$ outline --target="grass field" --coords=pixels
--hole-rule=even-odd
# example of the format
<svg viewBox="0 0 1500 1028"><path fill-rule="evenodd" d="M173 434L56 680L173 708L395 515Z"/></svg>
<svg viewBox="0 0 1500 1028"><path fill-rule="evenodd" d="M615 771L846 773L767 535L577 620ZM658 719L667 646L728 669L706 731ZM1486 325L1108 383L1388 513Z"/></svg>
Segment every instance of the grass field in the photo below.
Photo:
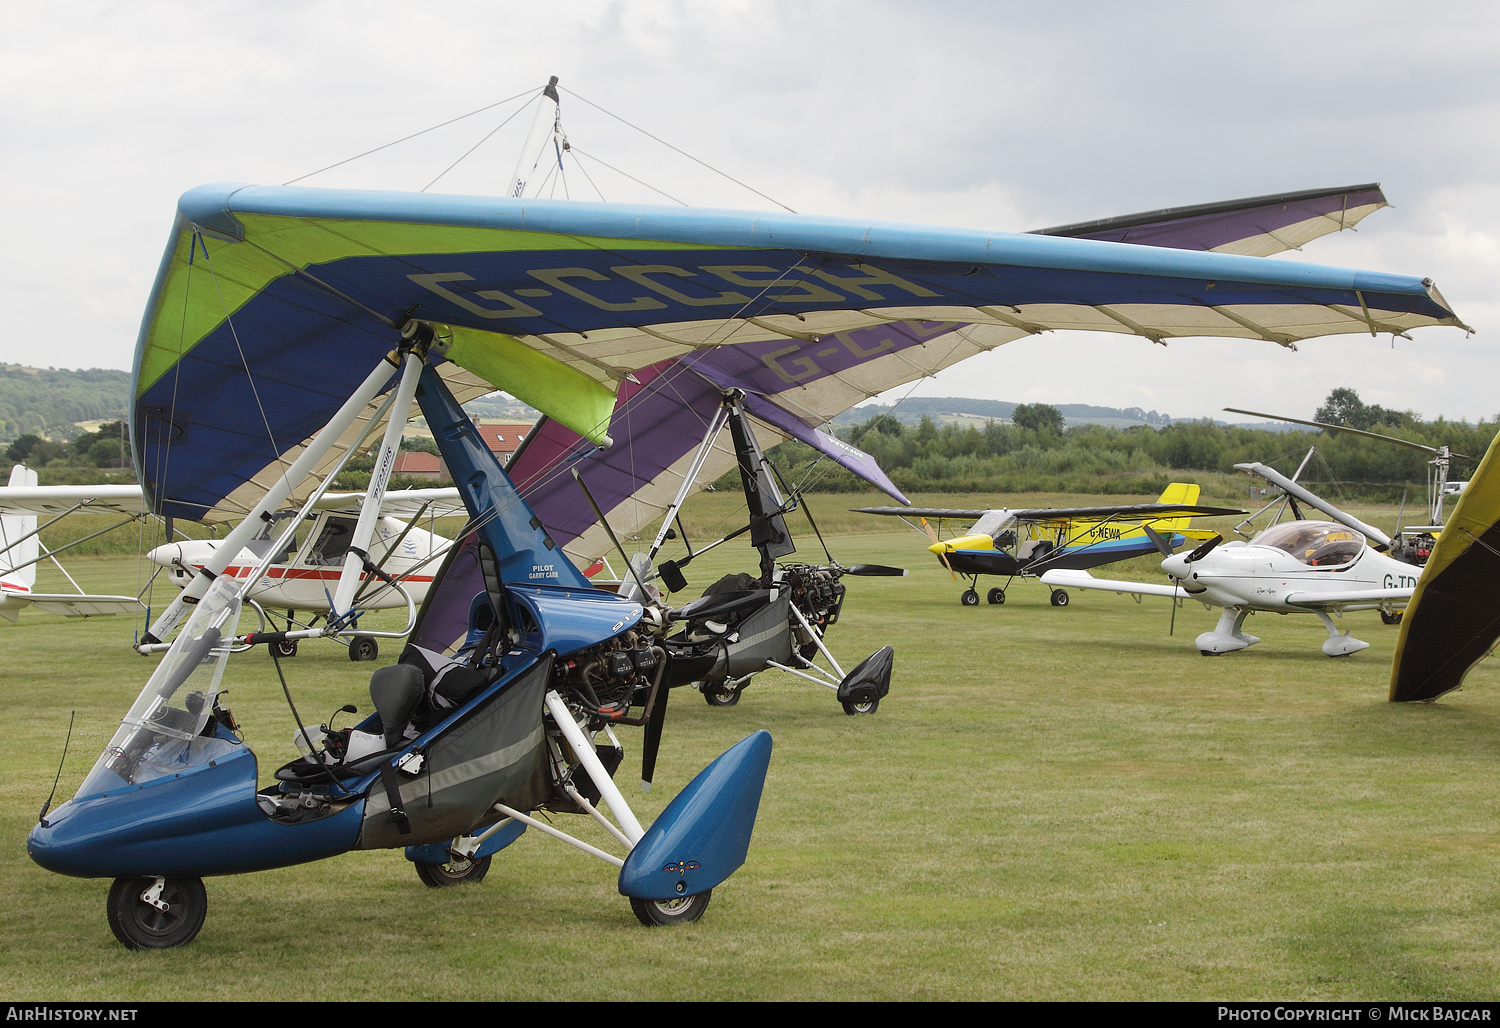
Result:
<svg viewBox="0 0 1500 1028"><path fill-rule="evenodd" d="M830 692L789 677L758 677L735 708L710 708L691 691L673 693L654 793L625 790L645 823L710 759L755 729L769 729L776 745L748 863L717 890L702 922L665 930L639 927L607 866L532 833L499 855L480 886L427 890L398 851L354 853L311 865L208 881L209 921L192 946L162 953L130 953L116 944L103 918L107 883L52 876L26 858L23 840L52 784L70 711L78 713L58 800L71 795L147 676L151 663L129 651L129 620L59 621L32 613L0 628L6 699L0 753L0 880L5 892L0 988L10 999L1178 999L1495 998L1500 977L1499 683L1494 665L1480 665L1463 690L1429 706L1385 703L1394 630L1369 611L1344 620L1372 649L1345 660L1322 657L1316 618L1255 615L1246 626L1263 644L1216 660L1198 656L1190 641L1217 618L1195 603L1181 608L1170 639L1167 604L1090 592L1055 610L1037 583L1016 583L1005 607L961 608L954 583L912 533L835 514L874 497L820 498L816 512L839 559L906 565L908 579L856 579L830 645L850 663L888 641L898 652L891 693L874 716L845 717ZM262 777L292 755L291 724L269 656L257 650L231 662L228 699L259 757ZM303 716L318 721L346 700L368 709L368 671L331 644L307 644L286 667ZM134 592L137 570L129 557L77 559L69 568L92 590ZM751 565L749 549L732 542L689 568L695 587ZM640 741L631 731L621 782L633 782ZM562 827L604 846L603 833L572 817ZM707 496L692 526L728 516ZM822 558L814 539L799 537L803 557ZM1159 574L1145 559L1122 573Z"/></svg>

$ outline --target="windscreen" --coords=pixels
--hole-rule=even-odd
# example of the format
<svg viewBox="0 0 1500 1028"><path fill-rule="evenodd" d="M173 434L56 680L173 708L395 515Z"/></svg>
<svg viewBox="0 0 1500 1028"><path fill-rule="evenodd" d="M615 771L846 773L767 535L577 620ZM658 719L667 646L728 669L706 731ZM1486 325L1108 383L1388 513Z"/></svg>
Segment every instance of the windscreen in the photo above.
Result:
<svg viewBox="0 0 1500 1028"><path fill-rule="evenodd" d="M1251 544L1275 547L1289 554L1308 566L1321 567L1338 566L1350 563L1359 556L1365 545L1363 537L1346 527L1331 522L1293 521L1267 528L1251 540Z"/></svg>
<svg viewBox="0 0 1500 1028"><path fill-rule="evenodd" d="M242 609L238 582L225 576L215 580L166 654L76 795L81 797L190 770L222 756L242 745L203 734L213 708Z"/></svg>

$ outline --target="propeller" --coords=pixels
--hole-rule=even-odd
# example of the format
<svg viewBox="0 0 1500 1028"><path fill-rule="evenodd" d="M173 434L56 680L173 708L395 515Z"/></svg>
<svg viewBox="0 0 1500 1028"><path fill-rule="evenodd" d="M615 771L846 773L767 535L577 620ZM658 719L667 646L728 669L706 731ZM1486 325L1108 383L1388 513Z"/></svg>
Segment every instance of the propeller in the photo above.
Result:
<svg viewBox="0 0 1500 1028"><path fill-rule="evenodd" d="M670 689L665 682L659 682L648 709L643 741L641 780L644 791L649 792L654 778L654 772L657 759Z"/></svg>
<svg viewBox="0 0 1500 1028"><path fill-rule="evenodd" d="M925 517L920 519L923 528L934 546L940 546L940 542L938 538L936 530L931 526ZM938 553L940 560L949 571L952 577L956 582L957 576L950 564L946 554L943 550L939 549Z"/></svg>
<svg viewBox="0 0 1500 1028"><path fill-rule="evenodd" d="M1173 556L1173 550L1169 539L1158 532L1149 525L1142 525L1143 531L1152 542L1163 557Z"/></svg>
<svg viewBox="0 0 1500 1028"><path fill-rule="evenodd" d="M1204 558L1214 549L1223 542L1223 536L1216 534L1214 537L1206 541L1188 554L1185 559L1185 563L1193 563Z"/></svg>
<svg viewBox="0 0 1500 1028"><path fill-rule="evenodd" d="M908 573L907 569L873 564L858 564L844 570L844 574L860 577L905 577Z"/></svg>

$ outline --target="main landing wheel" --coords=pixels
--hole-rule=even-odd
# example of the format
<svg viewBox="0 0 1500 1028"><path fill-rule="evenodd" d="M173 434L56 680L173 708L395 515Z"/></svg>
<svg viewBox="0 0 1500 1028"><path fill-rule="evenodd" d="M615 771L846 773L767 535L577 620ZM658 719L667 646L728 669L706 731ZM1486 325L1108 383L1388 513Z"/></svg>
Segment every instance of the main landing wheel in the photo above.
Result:
<svg viewBox="0 0 1500 1028"><path fill-rule="evenodd" d="M1058 589L1051 592L1050 599L1051 605L1055 607L1066 607L1070 601L1069 595L1065 590Z"/></svg>
<svg viewBox="0 0 1500 1028"><path fill-rule="evenodd" d="M291 658L296 656L298 651L298 640L283 640L271 644L271 647L276 656L280 658Z"/></svg>
<svg viewBox="0 0 1500 1028"><path fill-rule="evenodd" d="M414 865L417 874L424 884L433 888L438 888L463 884L476 884L484 879L491 862L491 857L464 857L450 855L450 860L445 863L433 864L417 862Z"/></svg>
<svg viewBox="0 0 1500 1028"><path fill-rule="evenodd" d="M877 711L880 702L878 698L864 701L840 701L846 715L853 716L859 714L872 714Z"/></svg>
<svg viewBox="0 0 1500 1028"><path fill-rule="evenodd" d="M736 705L740 698L740 690L734 688L726 682L703 685L702 692L705 699L709 706L726 707Z"/></svg>
<svg viewBox="0 0 1500 1028"><path fill-rule="evenodd" d="M1380 616L1383 624L1390 625L1399 625L1402 621L1404 612L1389 613L1389 612L1382 610Z"/></svg>
<svg viewBox="0 0 1500 1028"><path fill-rule="evenodd" d="M376 661L379 652L376 640L369 636L360 635L353 638L349 645L349 657L351 661L360 662Z"/></svg>
<svg viewBox="0 0 1500 1028"><path fill-rule="evenodd" d="M987 595L988 603L992 605L1003 605L1006 600L1006 595L1003 588L996 587L990 589Z"/></svg>
<svg viewBox="0 0 1500 1028"><path fill-rule="evenodd" d="M662 901L630 898L632 910L642 924L649 927L670 925L697 921L702 916L710 901L712 889L698 894Z"/></svg>
<svg viewBox="0 0 1500 1028"><path fill-rule="evenodd" d="M147 878L116 878L112 885L107 900L108 924L118 940L129 949L165 949L188 944L198 935L206 916L206 891L200 878L163 879Z"/></svg>
<svg viewBox="0 0 1500 1028"><path fill-rule="evenodd" d="M976 606L979 602L979 596L976 590L972 589L968 589L961 594L961 604L965 606Z"/></svg>

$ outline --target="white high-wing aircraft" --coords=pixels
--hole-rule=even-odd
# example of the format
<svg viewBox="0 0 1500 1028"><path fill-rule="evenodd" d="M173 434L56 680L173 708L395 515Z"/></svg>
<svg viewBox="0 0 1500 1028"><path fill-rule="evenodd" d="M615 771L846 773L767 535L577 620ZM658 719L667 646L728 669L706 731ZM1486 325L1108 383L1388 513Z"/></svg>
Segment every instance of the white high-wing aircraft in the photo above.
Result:
<svg viewBox="0 0 1500 1028"><path fill-rule="evenodd" d="M438 570L439 558L452 546L452 539L416 527L417 520L465 514L457 488L390 491L385 494L367 551L369 563L398 582L400 587L386 583L367 570L354 604L362 611L407 607L407 596L419 607ZM358 516L365 501L364 493L326 493L314 504L303 529L299 529L246 595L263 607L284 608L289 629L297 625L297 611L315 611L314 621L327 616L353 540ZM146 555L155 564L167 568L172 583L184 589L224 543L219 540L193 540L160 545ZM297 511L282 511L272 516L220 573L233 578L249 578L276 544ZM373 636L350 631L350 657L354 660L374 660L379 651ZM273 643L281 657L296 655L296 640Z"/></svg>
<svg viewBox="0 0 1500 1028"><path fill-rule="evenodd" d="M37 517L44 514L55 520L77 511L118 513L128 520L149 514L139 486L36 486L36 471L16 465L7 488L0 489L0 615L13 620L21 607L30 604L54 613L77 617L130 612L145 609L137 597L76 594L38 594L33 591L38 561L53 556L39 543ZM363 611L402 607L421 603L437 570L438 559L452 545L449 539L417 527L417 520L464 514L456 488L390 491L385 494L368 550L369 562L400 583L399 590L366 573L357 605ZM330 608L330 592L339 581L365 495L361 493L326 493L313 506L304 524L251 590L248 597L263 606L284 609L290 623L299 611L311 611L325 618ZM146 555L179 588L185 587L223 543L212 539L161 544ZM274 514L221 572L234 578L248 578L283 533L294 510ZM350 658L371 661L379 651L373 637L350 633ZM281 656L296 654L295 640L277 644Z"/></svg>
<svg viewBox="0 0 1500 1028"><path fill-rule="evenodd" d="M1224 609L1215 628L1196 637L1195 645L1206 657L1242 649L1261 641L1241 630L1250 612L1315 613L1329 631L1321 649L1327 656L1347 656L1370 646L1335 627L1329 613L1378 608L1390 618L1413 595L1422 568L1386 555L1392 541L1383 532L1348 515L1264 464L1252 463L1235 466L1259 475L1333 519L1329 521L1294 520L1270 526L1247 542L1211 540L1189 553L1166 556L1161 567L1174 582L1166 585L1094 578L1085 571L1049 571L1040 579L1046 585L1192 599Z"/></svg>
<svg viewBox="0 0 1500 1028"><path fill-rule="evenodd" d="M59 496L42 503L35 471L22 465L13 466L8 486L0 492L8 498L0 504L0 617L16 623L23 608L31 605L52 614L75 617L111 615L145 609L136 596L87 594L63 571L78 591L74 593L38 593L34 589L39 561L56 558L41 544L37 522L39 512L60 515L72 509L104 510L127 514L127 520L144 512L139 487L111 486L65 487L72 490L74 498L64 503ZM22 493L33 502L9 502Z"/></svg>

